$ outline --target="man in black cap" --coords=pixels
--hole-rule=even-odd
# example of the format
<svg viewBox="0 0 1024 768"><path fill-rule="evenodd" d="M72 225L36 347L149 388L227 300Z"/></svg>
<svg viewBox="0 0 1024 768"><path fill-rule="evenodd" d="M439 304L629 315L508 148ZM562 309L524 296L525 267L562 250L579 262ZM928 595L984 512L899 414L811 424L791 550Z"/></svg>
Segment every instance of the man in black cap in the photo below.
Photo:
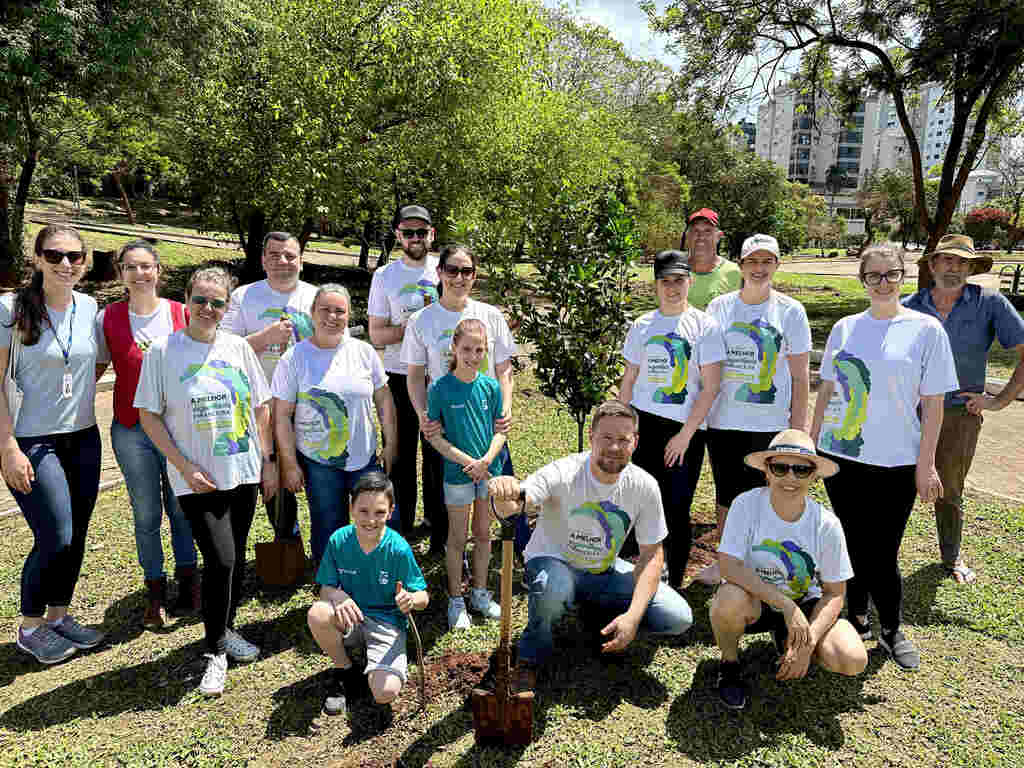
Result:
<svg viewBox="0 0 1024 768"><path fill-rule="evenodd" d="M389 378L388 384L396 405L398 444L391 478L396 491L396 510L402 533L408 535L414 525L417 499L416 467L416 446L419 429L419 420L409 396L406 379L407 367L400 359L400 351L407 321L414 312L438 299L437 257L429 254L435 235L430 214L426 208L415 204L402 207L395 217L397 242L403 253L401 259L390 263L374 272L369 293L368 310L370 340L378 349ZM428 462L424 462L424 515L434 525L441 525L447 531L447 521L439 488L432 493L428 485ZM424 439L424 452L428 448Z"/></svg>

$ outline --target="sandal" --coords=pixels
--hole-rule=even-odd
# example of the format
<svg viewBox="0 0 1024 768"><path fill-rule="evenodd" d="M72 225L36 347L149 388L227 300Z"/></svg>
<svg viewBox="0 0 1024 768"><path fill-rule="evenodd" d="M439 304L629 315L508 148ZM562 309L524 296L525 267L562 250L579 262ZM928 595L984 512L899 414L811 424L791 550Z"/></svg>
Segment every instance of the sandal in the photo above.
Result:
<svg viewBox="0 0 1024 768"><path fill-rule="evenodd" d="M976 579L976 575L974 571L963 562L959 562L951 567L946 567L947 574L951 576L957 584L968 584L972 582Z"/></svg>

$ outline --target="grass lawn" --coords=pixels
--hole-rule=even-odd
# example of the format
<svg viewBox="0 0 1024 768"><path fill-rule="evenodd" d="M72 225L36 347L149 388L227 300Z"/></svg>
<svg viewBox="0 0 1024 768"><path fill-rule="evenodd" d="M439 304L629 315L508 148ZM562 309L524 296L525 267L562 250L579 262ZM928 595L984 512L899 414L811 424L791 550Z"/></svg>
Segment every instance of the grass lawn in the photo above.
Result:
<svg viewBox="0 0 1024 768"><path fill-rule="evenodd" d="M932 517L922 505L915 511L900 557L905 580L907 631L922 649L923 667L915 676L902 673L871 643L869 670L855 680L819 671L803 681L779 684L772 677L772 646L767 634L746 639L743 652L755 684L751 707L740 715L720 708L714 688L718 660L706 612L711 590L695 584L684 590L697 622L685 637L662 643L640 638L620 660L604 661L593 656L573 616L558 631L559 663L538 684L534 743L524 750L476 749L465 698L497 642L497 625L479 626L459 636L446 631L442 561L424 556L428 542L420 528L412 540L428 580L432 603L417 619L423 637L430 694L426 712L416 712L417 685L407 686L397 703L394 727L378 733L358 703L349 718L329 718L319 713L327 660L316 648L304 623L310 591L266 592L250 574L237 620L241 631L264 648L256 663L232 667L224 696L208 701L195 691L202 669L202 625L185 619L157 633L139 627L144 601L126 493L118 488L102 495L90 529L86 559L73 608L86 623L101 625L109 635L106 645L46 669L8 643L0 647L0 766L250 766L289 765L386 766L399 756L405 766L596 766L776 765L1023 766L1019 743L1024 721L1024 622L1018 589L1024 578L1024 511L983 499L969 500L966 557L979 569L979 580L968 588L954 586L937 565ZM575 430L568 416L537 392L529 372L520 377L512 444L517 467L522 474L574 449ZM16 515L0 521L0 635L11 639L17 626L19 569L32 543L28 529ZM706 472L693 509L699 535L709 531L713 513L712 487ZM260 512L250 535L249 564L253 565L252 543L270 538L269 527ZM521 628L527 618L524 594L515 588L513 626Z"/></svg>

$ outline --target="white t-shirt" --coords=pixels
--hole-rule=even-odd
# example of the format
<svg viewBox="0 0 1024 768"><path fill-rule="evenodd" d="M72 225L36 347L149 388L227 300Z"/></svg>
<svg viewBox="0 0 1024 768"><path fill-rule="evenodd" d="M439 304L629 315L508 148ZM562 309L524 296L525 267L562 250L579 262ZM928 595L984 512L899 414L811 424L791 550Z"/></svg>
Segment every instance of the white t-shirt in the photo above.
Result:
<svg viewBox="0 0 1024 768"><path fill-rule="evenodd" d="M400 360L403 364L424 365L431 381L436 381L448 373L451 356L451 342L455 328L460 321L467 318L480 320L487 330L488 350L479 370L486 375L496 379L495 365L503 363L518 353L516 344L502 312L489 304L469 299L466 308L460 312L449 311L439 303L434 303L414 313L409 319L401 348Z"/></svg>
<svg viewBox="0 0 1024 768"><path fill-rule="evenodd" d="M591 471L589 451L565 457L543 467L524 480L522 486L530 503L541 506L536 527L525 550L525 559L544 556L556 557L577 568L595 573L603 572L613 565L628 532L635 524L637 544L646 546L658 543L666 537L667 529L658 484L650 474L630 462L614 484L599 483Z"/></svg>
<svg viewBox="0 0 1024 768"><path fill-rule="evenodd" d="M414 312L438 301L438 276L437 271L438 259L436 255L428 254L422 267L409 267L400 258L373 272L368 300L368 316L386 318L392 326L405 326ZM406 375L407 365L401 361L401 342L387 345L380 352L386 372Z"/></svg>
<svg viewBox="0 0 1024 768"><path fill-rule="evenodd" d="M133 338L140 350L145 352L154 339L169 335L174 332L173 323L169 302L165 299L160 299L157 309L148 315L139 315L129 310L128 314ZM97 315L96 321L97 355L97 363L109 363L111 358L104 331L104 320L106 308Z"/></svg>
<svg viewBox="0 0 1024 768"><path fill-rule="evenodd" d="M811 334L806 312L802 304L789 296L773 291L766 302L754 305L746 304L737 291L714 298L706 309L723 330L727 357L723 368L721 389L707 418L708 426L719 429L740 430L755 432L776 432L789 427L792 401L792 379L787 356L808 353L811 348Z"/></svg>
<svg viewBox="0 0 1024 768"><path fill-rule="evenodd" d="M262 456L254 409L270 400L270 392L260 363L250 345L241 337L218 331L212 344L196 342L181 329L173 334L154 340L146 353L133 407L161 415L171 437L184 457L211 476L219 490L230 490L242 484L257 483L261 480ZM187 495L193 493L176 467L168 463L168 475L174 495Z"/></svg>
<svg viewBox="0 0 1024 768"><path fill-rule="evenodd" d="M833 394L826 408L818 444L819 450L871 465L890 467L917 464L922 430L917 408L922 396L943 394L958 389L958 380L947 333L937 319L912 310L905 310L892 319L876 320L867 311L840 319L830 333L820 368L821 379L835 383Z"/></svg>
<svg viewBox="0 0 1024 768"><path fill-rule="evenodd" d="M295 404L294 423L297 449L309 460L348 471L362 470L377 454L376 428L373 419L373 393L387 383L387 377L378 355L371 345L361 340L345 337L336 349L321 349L309 340L303 341L285 353L276 369L271 389L274 397Z"/></svg>
<svg viewBox="0 0 1024 768"><path fill-rule="evenodd" d="M259 357L267 380L272 381L276 365L286 350L299 342L313 335L312 305L318 288L300 280L290 293L277 292L271 288L268 281L263 280L237 288L231 295L229 305L220 326L222 330L244 337L260 331L284 317L293 323L293 336L286 345L269 345Z"/></svg>
<svg viewBox="0 0 1024 768"><path fill-rule="evenodd" d="M762 487L745 492L735 498L729 510L718 551L737 558L754 571L762 581L776 588L796 602L822 597L821 584L847 581L854 575L841 523L832 511L810 497L806 499L804 512L798 520L790 522L781 519L771 506L770 489Z"/></svg>
<svg viewBox="0 0 1024 768"><path fill-rule="evenodd" d="M725 360L725 346L719 326L709 314L694 307L689 307L678 316L665 316L658 310L648 312L634 321L627 335L623 349L623 357L631 364L639 366L639 373L634 384L631 403L635 408L685 424L703 387L700 367Z"/></svg>

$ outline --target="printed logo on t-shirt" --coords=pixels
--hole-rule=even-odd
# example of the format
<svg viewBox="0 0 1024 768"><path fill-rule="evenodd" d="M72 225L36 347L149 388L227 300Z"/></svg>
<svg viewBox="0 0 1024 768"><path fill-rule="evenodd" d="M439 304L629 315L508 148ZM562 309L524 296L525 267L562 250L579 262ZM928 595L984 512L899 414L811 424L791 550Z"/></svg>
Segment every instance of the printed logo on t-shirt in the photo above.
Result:
<svg viewBox="0 0 1024 768"><path fill-rule="evenodd" d="M247 453L249 449L250 430L249 417L251 394L248 377L241 371L224 361L214 360L206 363L189 365L180 381L184 383L193 378L210 378L225 388L227 392L197 393L191 396L191 404L193 427L196 431L211 431L216 433L213 455L225 456Z"/></svg>
<svg viewBox="0 0 1024 768"><path fill-rule="evenodd" d="M812 556L794 542L787 540L781 542L765 538L760 544L752 547L753 552L768 555L766 563L763 558L758 558L754 569L762 581L773 585L785 593L794 601L802 600L810 590L816 570L816 565Z"/></svg>
<svg viewBox="0 0 1024 768"><path fill-rule="evenodd" d="M448 329L441 332L439 336L437 345L440 351L440 355L442 360L442 367L446 370L448 370L453 356L451 350L454 329ZM486 375L489 367L489 353L485 350L484 356L477 370Z"/></svg>
<svg viewBox="0 0 1024 768"><path fill-rule="evenodd" d="M826 425L835 425L835 428L825 430L821 440L822 449L851 457L858 457L864 444L862 429L867 417L867 410L871 387L871 378L867 365L860 359L844 351L839 351L835 356L833 365L836 375L836 388L826 410Z"/></svg>
<svg viewBox="0 0 1024 768"><path fill-rule="evenodd" d="M401 288L398 294L399 299L403 304L402 312L406 318L418 309L429 305L439 299L436 285L428 280L422 279L414 283L408 283ZM414 298L411 302L408 297Z"/></svg>
<svg viewBox="0 0 1024 768"><path fill-rule="evenodd" d="M302 406L295 414L295 428L302 441L304 448L312 450L313 458L319 462L333 466L344 467L349 457L347 449L350 437L350 421L344 399L335 393L318 388L312 388L307 392L298 392L296 402Z"/></svg>
<svg viewBox="0 0 1024 768"><path fill-rule="evenodd" d="M261 313L260 319L277 321L284 319L292 322L293 339L295 343L312 337L314 331L312 319L309 314L291 306L288 306L282 309L274 308L268 308ZM280 355L289 345L267 345L266 353Z"/></svg>
<svg viewBox="0 0 1024 768"><path fill-rule="evenodd" d="M378 577L378 581L379 585L384 586L388 585L390 580L389 572L384 570L380 570Z"/></svg>
<svg viewBox="0 0 1024 768"><path fill-rule="evenodd" d="M630 520L626 512L610 501L586 502L572 510L568 517L568 536L564 553L567 561L576 567L594 573L601 573L607 570L614 562L621 548L630 525Z"/></svg>
<svg viewBox="0 0 1024 768"><path fill-rule="evenodd" d="M663 384L653 390L652 402L671 404L683 404L687 396L687 385L692 347L689 341L675 333L652 336L646 343L647 375L649 384Z"/></svg>
<svg viewBox="0 0 1024 768"><path fill-rule="evenodd" d="M726 336L740 334L744 339L736 344L727 346L727 356L725 378L745 382L736 390L735 401L754 404L774 404L777 390L773 382L783 341L783 334L764 319L756 319L750 323L736 321L730 326ZM748 343L754 344L752 350Z"/></svg>

